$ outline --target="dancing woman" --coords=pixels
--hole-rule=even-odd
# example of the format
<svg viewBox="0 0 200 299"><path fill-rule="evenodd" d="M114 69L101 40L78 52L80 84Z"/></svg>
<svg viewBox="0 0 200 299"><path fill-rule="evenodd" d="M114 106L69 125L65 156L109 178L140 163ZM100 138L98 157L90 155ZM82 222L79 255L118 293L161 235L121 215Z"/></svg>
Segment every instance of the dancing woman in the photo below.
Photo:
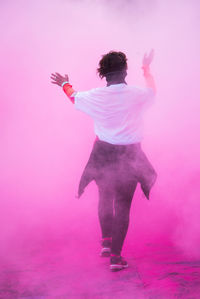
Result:
<svg viewBox="0 0 200 299"><path fill-rule="evenodd" d="M115 271L122 270L128 266L127 262L122 258L121 253L125 237L127 233L129 222L129 216L132 199L138 182L148 200L150 191L156 179L156 173L141 148L142 134L142 118L145 108L151 104L155 95L156 91L154 80L150 72L150 65L153 59L153 51L148 55L144 55L142 66L146 87L140 88L133 85L127 85L125 79L127 75L127 59L125 53L112 51L102 56L99 63L98 72L101 79L105 77L107 82L107 86L100 88L95 88L88 91L79 92L74 90L69 81L68 75L62 76L59 73L51 74L52 83L61 86L68 97L75 106L75 108L82 111L90 116L94 121L94 127L96 138L91 153L80 180L78 194L79 198L82 194L86 186L93 180L96 182L99 192L98 214L102 233L102 243L101 256L110 256L110 270Z"/></svg>

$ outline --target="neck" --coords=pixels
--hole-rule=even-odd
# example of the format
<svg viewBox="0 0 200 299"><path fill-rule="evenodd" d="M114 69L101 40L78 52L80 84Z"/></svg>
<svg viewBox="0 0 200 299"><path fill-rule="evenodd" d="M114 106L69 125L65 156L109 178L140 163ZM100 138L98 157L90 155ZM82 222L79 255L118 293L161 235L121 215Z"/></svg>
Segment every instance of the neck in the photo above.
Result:
<svg viewBox="0 0 200 299"><path fill-rule="evenodd" d="M127 84L125 80L126 79L118 79L120 80L115 80L107 81L107 86L118 84L125 83L123 84Z"/></svg>

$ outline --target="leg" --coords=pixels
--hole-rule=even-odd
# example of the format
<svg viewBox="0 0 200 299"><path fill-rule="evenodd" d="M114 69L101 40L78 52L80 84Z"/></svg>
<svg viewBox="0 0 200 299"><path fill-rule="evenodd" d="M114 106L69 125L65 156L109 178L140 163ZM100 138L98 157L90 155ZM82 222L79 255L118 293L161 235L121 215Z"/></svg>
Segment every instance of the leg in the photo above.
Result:
<svg viewBox="0 0 200 299"><path fill-rule="evenodd" d="M113 206L114 194L111 186L104 182L104 184L98 184L99 194L98 214L102 233L102 238L111 238L112 234L113 213Z"/></svg>
<svg viewBox="0 0 200 299"><path fill-rule="evenodd" d="M115 191L115 195L114 206L115 214L113 220L112 241L111 253L115 255L121 255L121 252L124 241L125 238L127 233L129 222L129 216L132 199L137 185L137 181L118 181L116 185Z"/></svg>

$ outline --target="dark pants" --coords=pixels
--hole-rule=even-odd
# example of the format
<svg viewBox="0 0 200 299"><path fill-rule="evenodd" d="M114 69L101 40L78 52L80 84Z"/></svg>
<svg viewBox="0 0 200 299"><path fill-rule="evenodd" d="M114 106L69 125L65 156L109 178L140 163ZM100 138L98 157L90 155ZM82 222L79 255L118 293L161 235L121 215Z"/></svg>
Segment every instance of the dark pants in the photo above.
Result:
<svg viewBox="0 0 200 299"><path fill-rule="evenodd" d="M126 236L129 224L129 217L131 204L133 196L137 183L138 182L127 182L119 181L117 185L113 185L103 186L99 185L99 199L98 212L101 229L103 238L112 237L112 244L111 251L113 254L120 255L122 248L124 240Z"/></svg>
<svg viewBox="0 0 200 299"><path fill-rule="evenodd" d="M111 251L113 254L120 255L129 224L129 217L132 199L137 185L137 180L130 176L127 161L128 152L130 148L132 155L134 151L134 146L137 147L138 145L127 146L113 145L106 145L104 144L98 152L98 158L96 155L96 161L99 161L99 174L96 179L96 181L99 191L99 197L98 214L103 238L112 237L112 244Z"/></svg>
<svg viewBox="0 0 200 299"><path fill-rule="evenodd" d="M156 174L154 170L141 148L140 143L127 145L115 145L99 140L94 143L93 148L86 166L83 172L79 185L78 198L83 193L86 186L94 179L99 189L99 204L98 211L100 224L103 238L112 237L112 246L111 250L113 254L120 255L125 237L127 233L129 222L129 214L132 200L138 181L147 199L149 199L149 193L156 179Z"/></svg>

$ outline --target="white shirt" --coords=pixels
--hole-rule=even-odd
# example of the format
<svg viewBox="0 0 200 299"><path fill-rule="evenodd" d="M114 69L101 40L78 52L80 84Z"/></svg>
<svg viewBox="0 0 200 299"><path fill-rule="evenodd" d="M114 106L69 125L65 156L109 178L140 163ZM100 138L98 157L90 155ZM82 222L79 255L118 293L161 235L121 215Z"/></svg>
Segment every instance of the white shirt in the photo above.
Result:
<svg viewBox="0 0 200 299"><path fill-rule="evenodd" d="M154 97L154 91L150 88L139 88L135 86L130 86L122 83L120 84L114 84L107 87L95 88L88 91L78 92L74 95L75 103L75 108L84 112L90 116L94 121L94 127L95 133L100 140L113 144L121 145L137 143L141 141L143 137L142 130L142 117L144 109L147 106L151 103Z"/></svg>

